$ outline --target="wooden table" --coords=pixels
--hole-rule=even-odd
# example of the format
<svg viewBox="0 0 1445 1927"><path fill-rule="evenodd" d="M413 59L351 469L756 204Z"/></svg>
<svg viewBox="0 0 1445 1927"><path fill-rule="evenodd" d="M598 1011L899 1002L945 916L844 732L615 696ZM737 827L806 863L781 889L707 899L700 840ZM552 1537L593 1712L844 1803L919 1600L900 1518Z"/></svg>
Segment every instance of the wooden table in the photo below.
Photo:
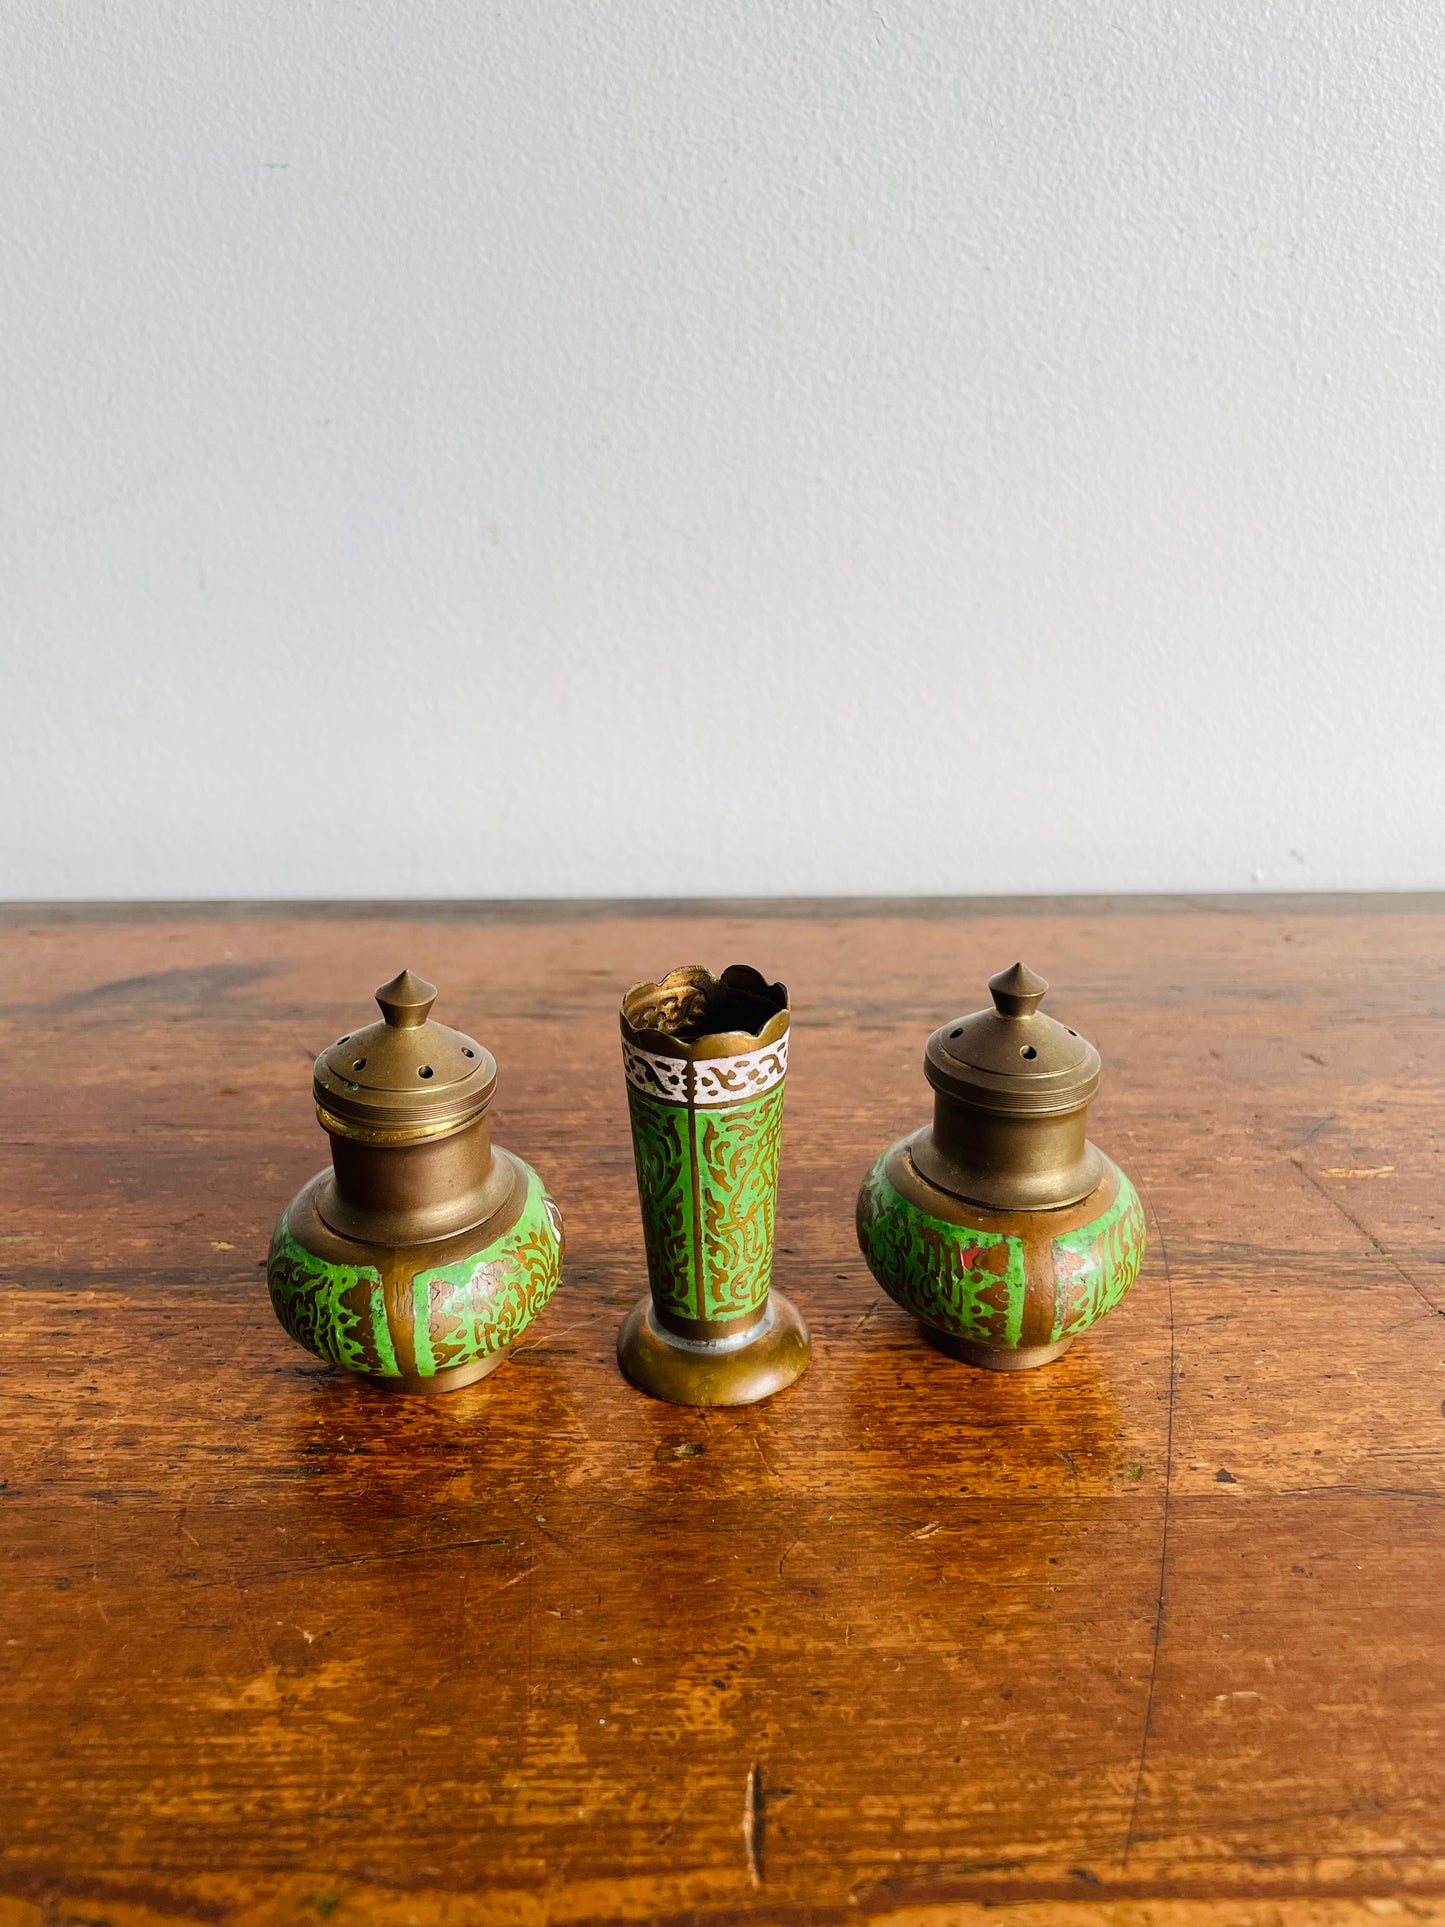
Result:
<svg viewBox="0 0 1445 1927"><path fill-rule="evenodd" d="M5 1330L0 1438L0 1924L216 1922L445 1927L609 1922L808 1923L1034 1923L1344 1923L1445 1918L1445 1614L1445 968L1445 901L1222 902L56 910L0 913L4 980L0 1244ZM482 1386L431 1402L389 1398L337 1377L291 1345L269 1311L261 1266L275 1213L326 1154L309 1099L312 1054L367 1014L372 988L406 963L440 983L439 1015L479 1034L501 1060L496 1136L541 1167L569 1226L565 1283L513 1362ZM1055 983L1050 1007L1100 1045L1106 1069L1092 1134L1135 1175L1150 1214L1150 1257L1126 1305L1057 1366L1014 1379L941 1358L871 1283L853 1244L853 1196L872 1155L927 1113L920 1052L931 1026L981 1001L986 975L1020 955ZM789 981L795 1007L776 1276L812 1321L814 1365L794 1391L751 1411L702 1414L648 1402L617 1376L613 1333L644 1281L614 1010L623 987L681 962L739 959Z"/></svg>

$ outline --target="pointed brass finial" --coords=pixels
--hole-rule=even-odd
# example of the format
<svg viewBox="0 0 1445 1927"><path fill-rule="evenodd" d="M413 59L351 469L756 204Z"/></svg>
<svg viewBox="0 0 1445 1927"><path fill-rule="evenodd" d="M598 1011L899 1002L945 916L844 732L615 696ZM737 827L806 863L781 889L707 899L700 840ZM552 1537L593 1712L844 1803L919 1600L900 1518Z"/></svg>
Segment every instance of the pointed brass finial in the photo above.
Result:
<svg viewBox="0 0 1445 1927"><path fill-rule="evenodd" d="M408 969L403 969L398 975L376 991L375 996L386 1023L394 1028L415 1028L425 1023L437 995L436 986L415 975Z"/></svg>
<svg viewBox="0 0 1445 1927"><path fill-rule="evenodd" d="M1018 961L1007 970L997 973L987 981L997 1011L1005 1016L1026 1017L1032 1015L1048 989L1047 982Z"/></svg>

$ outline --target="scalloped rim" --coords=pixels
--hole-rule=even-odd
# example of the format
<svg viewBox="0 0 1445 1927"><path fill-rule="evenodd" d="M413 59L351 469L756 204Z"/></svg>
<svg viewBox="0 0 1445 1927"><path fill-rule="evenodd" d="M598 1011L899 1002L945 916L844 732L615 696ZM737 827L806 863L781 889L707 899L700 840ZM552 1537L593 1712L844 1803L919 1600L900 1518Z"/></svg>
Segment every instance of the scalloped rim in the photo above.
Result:
<svg viewBox="0 0 1445 1927"><path fill-rule="evenodd" d="M701 965L682 965L666 973L660 980L635 983L624 996L619 1013L622 1035L637 1047L659 1055L688 1060L738 1056L778 1041L789 1029L791 1017L786 984L767 981L753 965L730 964L717 977ZM635 1027L627 1017L628 1006L645 992L658 992L677 981L703 984L712 990L734 985L752 994L781 999L781 1007L756 1031L736 1029L712 1033L689 1043L651 1027Z"/></svg>

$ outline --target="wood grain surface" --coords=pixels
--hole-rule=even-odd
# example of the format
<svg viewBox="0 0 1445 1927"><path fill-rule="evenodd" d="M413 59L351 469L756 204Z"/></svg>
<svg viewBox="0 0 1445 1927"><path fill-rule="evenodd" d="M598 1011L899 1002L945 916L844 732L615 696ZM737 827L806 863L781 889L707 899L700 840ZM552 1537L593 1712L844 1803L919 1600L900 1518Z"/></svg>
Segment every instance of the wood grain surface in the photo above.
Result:
<svg viewBox="0 0 1445 1927"><path fill-rule="evenodd" d="M183 1923L518 1927L609 1922L1188 1927L1306 1927L1445 1917L1445 1165L1445 904L1232 904L389 909L6 912L0 920L0 1287L0 1922L6 1927ZM496 1138L538 1164L563 1208L570 1240L563 1286L513 1360L480 1387L430 1402L382 1396L301 1354L271 1316L261 1266L275 1214L326 1155L308 1094L312 1055L367 1016L372 988L406 964L441 985L437 1016L477 1033L500 1059ZM853 1244L853 1195L873 1155L927 1114L922 1042L1019 955L1053 982L1049 1008L1098 1043L1106 1069L1091 1134L1133 1174L1149 1210L1150 1257L1126 1304L1055 1367L1013 1378L940 1357L871 1283ZM742 960L790 983L795 1011L775 1275L812 1323L812 1370L769 1406L707 1415L653 1404L624 1385L612 1360L616 1323L645 1284L614 1009L625 986L680 963Z"/></svg>

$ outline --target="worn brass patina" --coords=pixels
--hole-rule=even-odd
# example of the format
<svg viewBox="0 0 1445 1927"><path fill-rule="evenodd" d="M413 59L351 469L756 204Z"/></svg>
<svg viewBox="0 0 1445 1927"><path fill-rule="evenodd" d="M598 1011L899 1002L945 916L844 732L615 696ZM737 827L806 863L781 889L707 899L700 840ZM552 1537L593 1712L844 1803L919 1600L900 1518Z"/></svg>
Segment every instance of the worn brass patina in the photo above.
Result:
<svg viewBox="0 0 1445 1927"><path fill-rule="evenodd" d="M927 1040L924 1071L935 1092L934 1122L912 1141L912 1161L923 1176L949 1194L1002 1211L1047 1209L1074 1203L1094 1190L1102 1173L1102 1156L1085 1138L1087 1107L1100 1085L1100 1057L1091 1044L1038 1008L1048 985L1020 962L988 980L993 1005L940 1027Z"/></svg>
<svg viewBox="0 0 1445 1927"><path fill-rule="evenodd" d="M790 1017L786 987L737 964L717 976L691 965L628 991L619 1014L650 1287L619 1330L618 1355L623 1372L643 1390L674 1403L704 1406L751 1404L792 1384L809 1362L810 1342L803 1318L782 1294L770 1290L779 1143Z"/></svg>
<svg viewBox="0 0 1445 1927"><path fill-rule="evenodd" d="M549 1297L558 1279L562 1246L560 1218L535 1171L491 1141L487 1112L498 1081L495 1059L474 1038L430 1020L436 987L405 970L376 993L383 1019L340 1039L316 1059L313 1084L318 1119L330 1137L332 1163L307 1184L283 1213L272 1243L267 1275L277 1315L294 1338L319 1355L384 1387L423 1393L459 1389L492 1371Z"/></svg>
<svg viewBox="0 0 1445 1927"><path fill-rule="evenodd" d="M934 1092L934 1121L885 1150L865 1180L858 1201L858 1234L864 1254L882 1288L918 1317L929 1337L949 1354L998 1371L1048 1364L1119 1301L1137 1274L1144 1247L1144 1215L1129 1179L1086 1138L1087 1109L1100 1084L1100 1057L1090 1042L1038 1009L1048 985L1020 962L988 980L993 1004L942 1026L927 1039L924 1070Z"/></svg>

